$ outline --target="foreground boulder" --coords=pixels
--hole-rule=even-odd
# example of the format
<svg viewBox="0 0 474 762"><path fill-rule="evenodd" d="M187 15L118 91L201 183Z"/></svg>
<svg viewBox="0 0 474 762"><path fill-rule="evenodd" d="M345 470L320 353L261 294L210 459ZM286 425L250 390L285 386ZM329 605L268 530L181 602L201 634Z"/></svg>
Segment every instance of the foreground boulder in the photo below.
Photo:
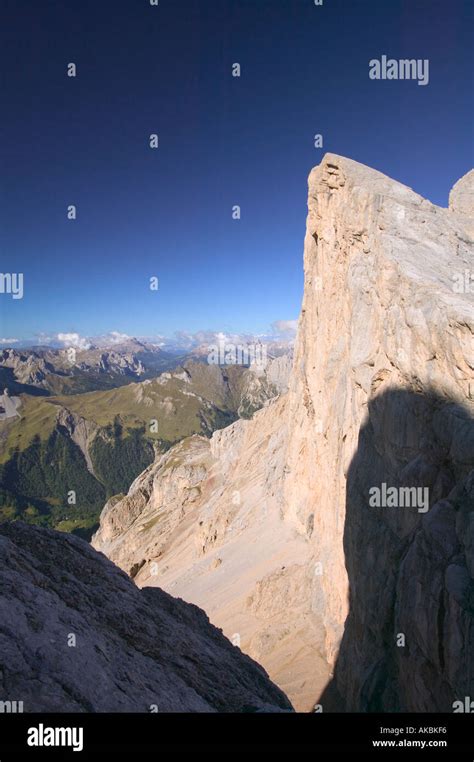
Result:
<svg viewBox="0 0 474 762"><path fill-rule="evenodd" d="M15 522L0 525L0 702L23 702L24 712L222 712L291 711L292 707L285 695L271 683L263 669L235 647L211 624L203 611L169 595L158 588L139 590L122 571L83 541L75 537Z"/></svg>

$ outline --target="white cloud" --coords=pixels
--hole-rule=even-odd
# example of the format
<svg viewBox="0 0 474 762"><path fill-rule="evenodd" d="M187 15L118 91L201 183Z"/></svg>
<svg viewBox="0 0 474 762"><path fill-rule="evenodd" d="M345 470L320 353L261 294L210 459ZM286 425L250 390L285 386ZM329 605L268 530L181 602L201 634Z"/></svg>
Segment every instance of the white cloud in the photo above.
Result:
<svg viewBox="0 0 474 762"><path fill-rule="evenodd" d="M132 337L127 334L114 331L110 331L104 338L109 340L111 344L118 344L123 343L130 340Z"/></svg>
<svg viewBox="0 0 474 762"><path fill-rule="evenodd" d="M61 343L65 346L72 347L82 350L87 350L94 346L105 347L115 346L121 344L130 340L131 338L128 334L115 331L110 331L109 333L95 337L84 337L77 333L59 333L55 336L55 340Z"/></svg>
<svg viewBox="0 0 474 762"><path fill-rule="evenodd" d="M194 333L190 333L185 331L177 331L174 335L174 339L167 343L173 344L177 347L189 350L204 346L213 345L224 343L237 345L242 344L253 343L257 340L255 336L250 334L244 334L228 333L220 331L201 330Z"/></svg>
<svg viewBox="0 0 474 762"><path fill-rule="evenodd" d="M272 328L273 332L277 334L284 335L295 335L297 330L298 324L298 319L294 320L278 320L272 323Z"/></svg>
<svg viewBox="0 0 474 762"><path fill-rule="evenodd" d="M77 333L57 333L57 340L62 343L66 346L70 347L74 347L78 349L85 350L89 349L91 345L88 339L82 337Z"/></svg>
<svg viewBox="0 0 474 762"><path fill-rule="evenodd" d="M224 331L202 330L191 332L183 330L176 331L172 337L167 337L161 334L144 337L138 337L138 341L153 345L171 351L178 351L182 352L191 351L218 344L246 345L260 343L273 347L279 344L286 346L292 346L296 335L298 320L278 320L273 323L269 332L255 334ZM133 341L134 337L126 333L114 330L98 336L84 336L76 332L63 332L55 334L40 333L36 335L36 340L32 343L53 347L73 347L82 351L94 348L112 348ZM18 339L0 339L0 346L19 341Z"/></svg>
<svg viewBox="0 0 474 762"><path fill-rule="evenodd" d="M277 343L283 346L292 346L296 335L298 320L280 320L274 322L270 333L248 334L233 333L221 331L200 330L194 333L183 331L176 331L173 338L165 341L167 347L190 351L208 346L214 346L222 343L237 346L242 346L260 343L265 344L274 349Z"/></svg>
<svg viewBox="0 0 474 762"><path fill-rule="evenodd" d="M35 334L35 338L32 342L33 345L49 345L57 341L57 335L50 335L43 332L39 333Z"/></svg>
<svg viewBox="0 0 474 762"><path fill-rule="evenodd" d="M18 343L19 339L13 338L0 338L0 344L6 344L10 345L11 344Z"/></svg>

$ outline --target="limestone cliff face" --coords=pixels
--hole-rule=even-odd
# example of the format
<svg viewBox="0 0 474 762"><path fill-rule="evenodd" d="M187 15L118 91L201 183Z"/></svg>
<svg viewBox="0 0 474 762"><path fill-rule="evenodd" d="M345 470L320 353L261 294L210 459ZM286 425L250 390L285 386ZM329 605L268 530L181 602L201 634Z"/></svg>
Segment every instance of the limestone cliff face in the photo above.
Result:
<svg viewBox="0 0 474 762"><path fill-rule="evenodd" d="M449 210L436 207L406 187L373 170L342 157L327 155L309 177L309 208L305 246L305 289L289 393L271 402L248 421L239 421L206 441L193 437L167 453L134 482L127 498L106 507L94 543L143 585L157 585L205 608L212 621L258 660L300 709L341 707L351 710L451 710L453 701L473 694L474 458L474 311L471 274L474 270L472 222L472 173L461 179L452 191ZM382 494L384 484L405 497L405 504L373 505L373 493Z"/></svg>
<svg viewBox="0 0 474 762"><path fill-rule="evenodd" d="M474 501L467 496L474 460L473 404L474 328L473 293L456 293L456 274L473 269L473 248L465 213L437 208L407 188L349 160L329 155L309 179L309 210L305 250L305 292L291 389L285 503L301 531L311 526L313 558L321 564L312 589L316 607L322 612L325 628L325 653L332 664L337 656L335 683L348 709L449 709L457 694L468 695L473 683L472 600L472 533ZM369 491L384 484L397 487L411 486L429 489L429 512L423 513L414 508L369 507ZM453 573L463 591L455 597L449 575ZM472 174L456 185L458 190L473 181ZM398 633L405 637L405 647L396 645Z"/></svg>

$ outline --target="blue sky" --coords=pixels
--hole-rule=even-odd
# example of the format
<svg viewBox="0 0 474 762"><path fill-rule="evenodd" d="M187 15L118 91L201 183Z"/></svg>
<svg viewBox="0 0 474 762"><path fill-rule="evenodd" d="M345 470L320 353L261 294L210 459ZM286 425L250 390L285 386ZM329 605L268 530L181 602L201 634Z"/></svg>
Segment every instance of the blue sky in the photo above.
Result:
<svg viewBox="0 0 474 762"><path fill-rule="evenodd" d="M446 205L450 188L472 165L472 2L428 0L325 0L321 8L309 0L161 0L156 8L146 0L3 0L1 60L4 114L8 116L2 128L0 187L0 245L2 272L24 272L24 299L14 301L9 294L0 294L0 336L24 339L37 335L76 332L87 337L117 331L137 336L170 335L177 330L265 333L274 321L298 317L303 285L302 257L308 172L329 151L349 156L404 182L437 204ZM370 81L368 61L381 56L430 59L430 82L425 88L412 81ZM77 220L66 219L67 205L77 205ZM75 79L65 75L69 61L78 65ZM159 134L159 149L149 148L149 134ZM231 213L234 204L241 205L242 219L234 221ZM231 77L232 63L241 63L241 78ZM314 133L323 134L323 149L314 148ZM159 292L149 290L149 278L159 277Z"/></svg>

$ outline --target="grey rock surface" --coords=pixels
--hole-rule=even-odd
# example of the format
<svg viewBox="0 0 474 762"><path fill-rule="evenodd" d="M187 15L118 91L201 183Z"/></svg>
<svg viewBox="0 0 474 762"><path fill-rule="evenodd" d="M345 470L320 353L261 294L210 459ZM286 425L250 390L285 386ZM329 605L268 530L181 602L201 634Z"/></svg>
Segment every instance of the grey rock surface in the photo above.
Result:
<svg viewBox="0 0 474 762"><path fill-rule="evenodd" d="M214 712L291 711L292 707L285 695L271 682L262 668L230 643L199 608L172 597L158 588L140 590L121 570L79 538L13 521L0 526L0 701L23 701L24 712Z"/></svg>

